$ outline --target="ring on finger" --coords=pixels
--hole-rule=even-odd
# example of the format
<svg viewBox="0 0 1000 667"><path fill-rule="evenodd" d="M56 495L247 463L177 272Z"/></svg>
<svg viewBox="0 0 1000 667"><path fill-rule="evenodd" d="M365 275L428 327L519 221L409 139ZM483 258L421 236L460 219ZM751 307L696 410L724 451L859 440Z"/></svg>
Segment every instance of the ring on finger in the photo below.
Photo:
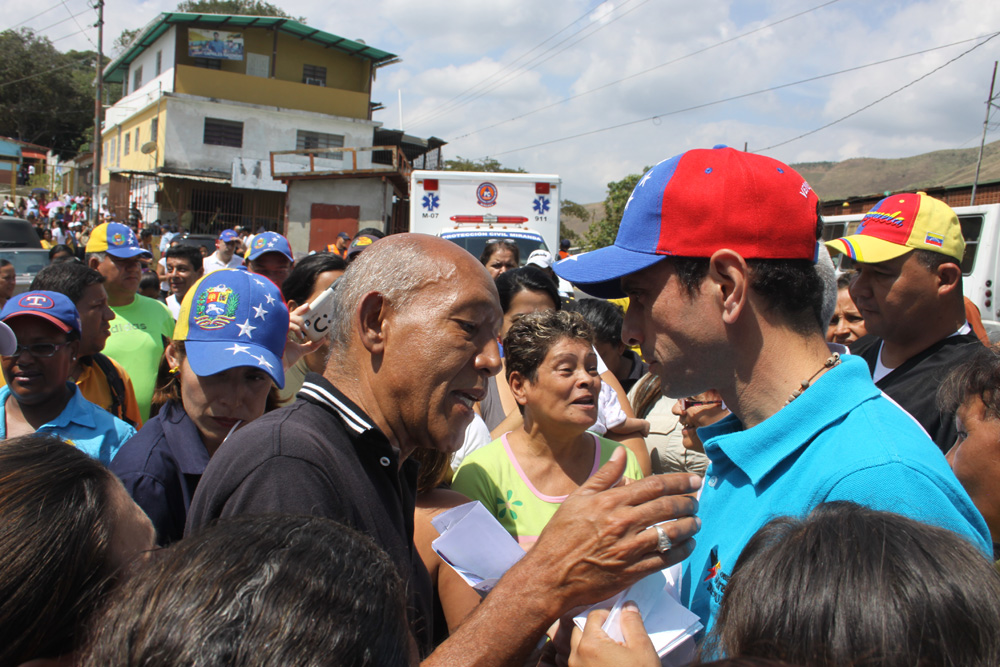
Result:
<svg viewBox="0 0 1000 667"><path fill-rule="evenodd" d="M657 544L656 549L660 554L665 553L673 547L672 542L661 524L655 524L654 527L657 533Z"/></svg>

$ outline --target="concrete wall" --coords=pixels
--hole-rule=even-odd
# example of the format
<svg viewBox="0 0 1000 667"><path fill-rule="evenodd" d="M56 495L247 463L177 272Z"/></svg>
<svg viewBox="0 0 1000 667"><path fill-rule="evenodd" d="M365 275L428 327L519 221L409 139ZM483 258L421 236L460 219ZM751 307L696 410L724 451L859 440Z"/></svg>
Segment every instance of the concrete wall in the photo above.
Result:
<svg viewBox="0 0 1000 667"><path fill-rule="evenodd" d="M223 178L231 177L234 157L246 160L269 160L271 151L296 149L297 130L303 130L343 135L345 147L371 146L376 123L366 120L346 118L293 110L217 101L174 95L166 99L166 123L160 122L164 141L164 168L171 169L211 172ZM239 148L204 144L204 122L207 117L243 122L243 147Z"/></svg>
<svg viewBox="0 0 1000 667"><path fill-rule="evenodd" d="M312 205L316 203L360 207L358 228L370 227L385 230L385 220L391 215L393 190L390 184L377 177L350 179L298 180L290 182L287 197L287 218L286 235L295 253L304 253L308 251Z"/></svg>

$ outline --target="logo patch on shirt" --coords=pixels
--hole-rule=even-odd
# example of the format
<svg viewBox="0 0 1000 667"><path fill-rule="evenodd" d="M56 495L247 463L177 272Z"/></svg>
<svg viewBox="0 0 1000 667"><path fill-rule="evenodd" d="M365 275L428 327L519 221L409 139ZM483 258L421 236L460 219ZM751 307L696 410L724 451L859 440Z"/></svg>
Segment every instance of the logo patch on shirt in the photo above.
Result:
<svg viewBox="0 0 1000 667"><path fill-rule="evenodd" d="M216 330L221 329L233 322L235 313L239 303L239 295L224 285L218 285L207 290L199 296L196 304L194 321L197 326L204 330Z"/></svg>
<svg viewBox="0 0 1000 667"><path fill-rule="evenodd" d="M711 549L709 562L712 564L707 571L703 583L707 582L707 590L715 605L719 605L728 583L729 575L723 571L723 567L718 554L718 546Z"/></svg>

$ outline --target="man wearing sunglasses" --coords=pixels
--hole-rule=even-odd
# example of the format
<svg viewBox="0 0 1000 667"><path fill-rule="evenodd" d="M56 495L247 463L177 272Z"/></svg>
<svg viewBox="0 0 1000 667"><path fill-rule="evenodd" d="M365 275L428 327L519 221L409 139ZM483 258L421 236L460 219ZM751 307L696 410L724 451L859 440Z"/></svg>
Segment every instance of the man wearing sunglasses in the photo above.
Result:
<svg viewBox="0 0 1000 667"><path fill-rule="evenodd" d="M861 358L832 354L825 341L824 284L815 267L819 228L818 197L797 172L777 160L720 146L710 150L692 150L659 163L640 180L629 198L614 245L561 261L555 272L595 297L630 297L621 335L625 344L638 345L667 396L693 396L714 388L733 414L697 431L711 462L699 504L703 525L693 553L684 563L681 599L710 630L732 570L745 544L764 523L778 515L803 516L819 503L848 500L880 510L892 511L953 530L989 554L992 546L985 522L951 472L943 455L917 423L873 385L867 364Z"/></svg>
<svg viewBox="0 0 1000 667"><path fill-rule="evenodd" d="M0 439L39 432L57 436L107 465L123 443L137 433L133 427L85 399L71 378L78 354L81 326L78 312L70 299L62 294L46 291L29 291L10 300L0 312L0 321L12 330L16 340L14 345L2 350L0 365L7 384L0 389Z"/></svg>

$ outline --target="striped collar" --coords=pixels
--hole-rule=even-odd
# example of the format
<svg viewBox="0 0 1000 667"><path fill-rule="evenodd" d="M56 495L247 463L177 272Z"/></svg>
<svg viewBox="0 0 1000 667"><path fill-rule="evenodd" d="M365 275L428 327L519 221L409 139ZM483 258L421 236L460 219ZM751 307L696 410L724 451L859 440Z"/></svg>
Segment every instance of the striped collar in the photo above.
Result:
<svg viewBox="0 0 1000 667"><path fill-rule="evenodd" d="M376 428L362 410L356 406L323 377L317 374L309 373L306 378L297 396L323 406L337 413L347 427L359 434Z"/></svg>

